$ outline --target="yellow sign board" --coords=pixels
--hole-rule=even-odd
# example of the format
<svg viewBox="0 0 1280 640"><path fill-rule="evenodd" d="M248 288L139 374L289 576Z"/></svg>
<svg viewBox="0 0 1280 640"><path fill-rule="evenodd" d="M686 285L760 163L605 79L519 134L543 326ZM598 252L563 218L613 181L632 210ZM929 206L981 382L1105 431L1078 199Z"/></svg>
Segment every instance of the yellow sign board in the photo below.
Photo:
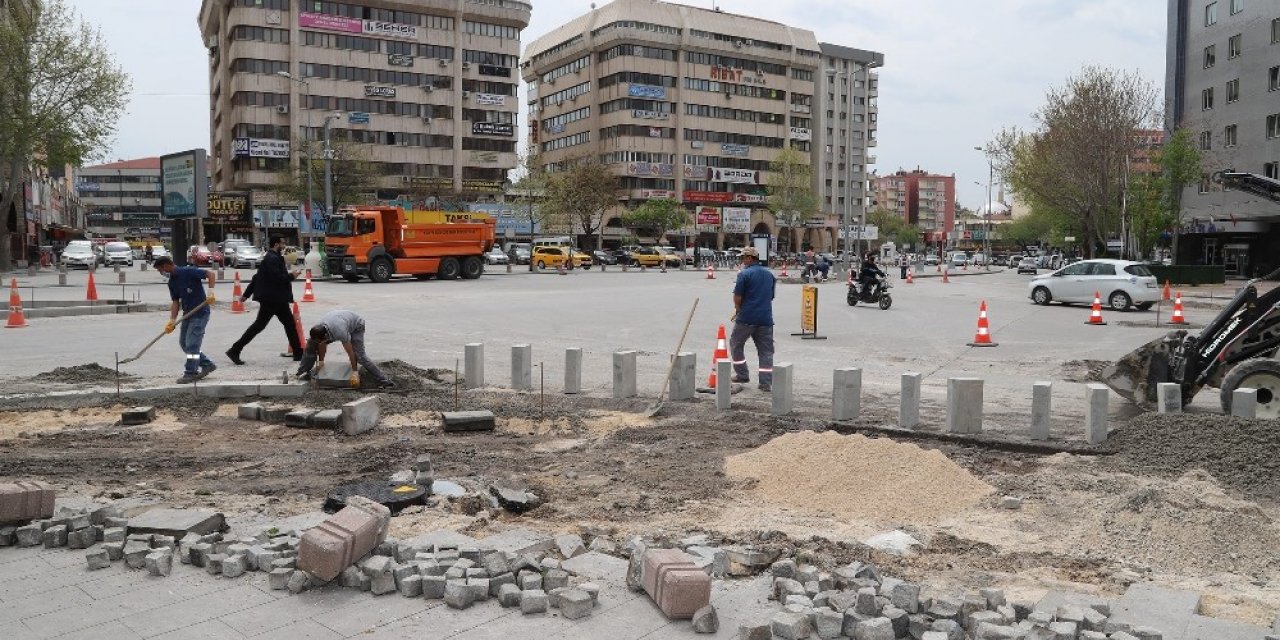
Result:
<svg viewBox="0 0 1280 640"><path fill-rule="evenodd" d="M818 292L816 286L808 285L804 285L802 291L801 330L806 333L816 333L817 319L817 306Z"/></svg>

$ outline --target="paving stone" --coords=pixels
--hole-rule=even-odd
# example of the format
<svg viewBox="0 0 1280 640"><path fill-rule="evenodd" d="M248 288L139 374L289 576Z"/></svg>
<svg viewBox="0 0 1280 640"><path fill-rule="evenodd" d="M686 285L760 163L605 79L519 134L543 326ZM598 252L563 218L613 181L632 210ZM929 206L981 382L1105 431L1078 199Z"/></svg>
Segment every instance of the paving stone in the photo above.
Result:
<svg viewBox="0 0 1280 640"><path fill-rule="evenodd" d="M520 581L520 590L542 590L543 586L543 578L541 574L535 573L526 573L521 574Z"/></svg>
<svg viewBox="0 0 1280 640"><path fill-rule="evenodd" d="M716 610L712 605L708 604L697 611L692 618L692 628L695 633L702 634L714 634L718 632L720 623Z"/></svg>
<svg viewBox="0 0 1280 640"><path fill-rule="evenodd" d="M999 626L1008 623L1001 614L993 611L982 610L971 613L965 617L964 628L970 632L974 632L980 624L985 623Z"/></svg>
<svg viewBox="0 0 1280 640"><path fill-rule="evenodd" d="M457 411L453 412L442 412L442 424L445 432L492 431L496 429L496 419L492 411Z"/></svg>
<svg viewBox="0 0 1280 640"><path fill-rule="evenodd" d="M473 602L473 592L464 580L453 579L446 581L444 597L445 604L451 608L458 609L464 609L470 607Z"/></svg>
<svg viewBox="0 0 1280 640"><path fill-rule="evenodd" d="M921 589L920 585L912 583L902 583L895 586L890 595L890 601L892 605L907 612L909 614L920 613L920 599Z"/></svg>
<svg viewBox="0 0 1280 640"><path fill-rule="evenodd" d="M974 635L975 640L1019 640L1026 637L1027 631L1018 627L998 625L993 625L985 623L978 627Z"/></svg>
<svg viewBox="0 0 1280 640"><path fill-rule="evenodd" d="M784 559L773 563L770 567L770 573L775 577L793 579L796 577L797 566L795 561L791 559Z"/></svg>
<svg viewBox="0 0 1280 640"><path fill-rule="evenodd" d="M887 618L881 617L876 617L864 621L858 622L855 627L855 631L853 637L856 640L895 640L893 625Z"/></svg>
<svg viewBox="0 0 1280 640"><path fill-rule="evenodd" d="M759 625L741 625L738 627L737 640L772 640L773 636L771 625L767 624Z"/></svg>
<svg viewBox="0 0 1280 640"><path fill-rule="evenodd" d="M557 549L566 560L577 556L586 553L586 549L581 537L573 534L556 536L555 540Z"/></svg>
<svg viewBox="0 0 1280 640"><path fill-rule="evenodd" d="M180 538L189 533L209 534L225 530L226 524L223 514L215 511L179 509L163 509L154 509L130 518L128 522L128 530L130 534L147 533L155 533Z"/></svg>
<svg viewBox="0 0 1280 640"><path fill-rule="evenodd" d="M219 553L209 554L206 560L205 570L211 575L221 575L223 563L227 558L226 554Z"/></svg>
<svg viewBox="0 0 1280 640"><path fill-rule="evenodd" d="M284 423L286 427L297 428L307 428L310 426L312 417L318 412L314 410L302 409L287 412Z"/></svg>
<svg viewBox="0 0 1280 640"><path fill-rule="evenodd" d="M274 568L268 574L268 581L270 589L275 590L282 590L287 589L292 575L296 571L288 568Z"/></svg>
<svg viewBox="0 0 1280 640"><path fill-rule="evenodd" d="M65 525L52 526L44 530L42 536L42 543L45 548L58 548L66 546L68 537L67 529Z"/></svg>
<svg viewBox="0 0 1280 640"><path fill-rule="evenodd" d="M375 428L380 419L380 406L379 399L375 396L367 396L358 400L344 404L341 410L341 428L346 435L351 436L363 434Z"/></svg>
<svg viewBox="0 0 1280 640"><path fill-rule="evenodd" d="M237 415L240 420L258 421L261 419L263 406L260 402L252 402L239 405L237 409Z"/></svg>
<svg viewBox="0 0 1280 640"><path fill-rule="evenodd" d="M520 605L522 590L514 584L508 583L501 586L498 591L497 598L500 605L505 608L509 608L516 607Z"/></svg>
<svg viewBox="0 0 1280 640"><path fill-rule="evenodd" d="M558 569L551 569L546 572L543 577L543 586L544 590L549 591L558 588L568 586L570 574L568 572Z"/></svg>
<svg viewBox="0 0 1280 640"><path fill-rule="evenodd" d="M112 528L107 528L103 530L103 542L120 542L126 540L127 529L119 527L114 527Z"/></svg>
<svg viewBox="0 0 1280 640"><path fill-rule="evenodd" d="M546 613L548 606L548 601L547 594L542 590L529 590L521 592L520 606L522 614Z"/></svg>
<svg viewBox="0 0 1280 640"><path fill-rule="evenodd" d="M89 571L106 568L111 565L111 560L107 551L100 548L101 549L92 550L86 553L86 559Z"/></svg>
<svg viewBox="0 0 1280 640"><path fill-rule="evenodd" d="M122 553L123 560L130 569L141 569L145 568L145 558L151 551L149 544L133 541L129 541L125 543Z"/></svg>
<svg viewBox="0 0 1280 640"><path fill-rule="evenodd" d="M833 610L822 608L817 610L812 620L815 633L822 639L832 639L841 636L843 624L843 615Z"/></svg>
<svg viewBox="0 0 1280 640"><path fill-rule="evenodd" d="M472 599L477 602L489 600L490 590L490 581L486 578L467 578L467 587L472 590Z"/></svg>
<svg viewBox="0 0 1280 640"><path fill-rule="evenodd" d="M341 409L327 410L317 411L309 417L307 426L310 428L332 430L342 430L342 419L343 415Z"/></svg>
<svg viewBox="0 0 1280 640"><path fill-rule="evenodd" d="M505 585L510 585L515 586L515 576L508 572L489 578L489 595L496 597L499 593L500 589Z"/></svg>
<svg viewBox="0 0 1280 640"><path fill-rule="evenodd" d="M156 416L156 408L149 406L142 406L125 409L121 415L121 422L122 426L134 426L147 424L155 420Z"/></svg>
<svg viewBox="0 0 1280 640"><path fill-rule="evenodd" d="M313 576L304 570L294 570L289 577L286 585L288 590L295 595L309 588L313 581Z"/></svg>
<svg viewBox="0 0 1280 640"><path fill-rule="evenodd" d="M326 582L334 579L348 566L372 550L385 540L391 512L387 507L360 496L351 496L347 502L347 506L319 525L305 532L298 543L298 568L309 572Z"/></svg>
<svg viewBox="0 0 1280 640"><path fill-rule="evenodd" d="M101 549L107 553L110 560L115 561L122 560L124 556L124 551L125 543L121 542L115 542L111 543L106 543L101 546Z"/></svg>
<svg viewBox="0 0 1280 640"><path fill-rule="evenodd" d="M171 550L165 549L153 551L146 555L144 559L145 567L150 575L160 577L164 577L170 575L172 568L173 554Z"/></svg>
<svg viewBox="0 0 1280 640"><path fill-rule="evenodd" d="M370 591L375 596L387 594L396 591L397 587L395 578L390 572L385 573L370 575L371 584Z"/></svg>
<svg viewBox="0 0 1280 640"><path fill-rule="evenodd" d="M247 560L245 555L239 554L227 557L223 562L222 569L222 575L227 578L236 578L241 576L247 571Z"/></svg>
<svg viewBox="0 0 1280 640"><path fill-rule="evenodd" d="M0 524L15 524L31 520L53 517L56 493L52 485L38 481L21 481L19 482L0 484Z"/></svg>
<svg viewBox="0 0 1280 640"><path fill-rule="evenodd" d="M562 616L568 619L573 620L584 618L591 614L594 604L590 595L579 589L569 589L559 594L559 606Z"/></svg>
<svg viewBox="0 0 1280 640"><path fill-rule="evenodd" d="M446 577L430 575L428 576L423 576L421 583L421 587L424 597L428 599L440 599L444 597L446 593Z"/></svg>
<svg viewBox="0 0 1280 640"><path fill-rule="evenodd" d="M422 595L422 576L415 573L397 581L397 589L402 596L407 597L416 597Z"/></svg>
<svg viewBox="0 0 1280 640"><path fill-rule="evenodd" d="M773 635L784 640L808 640L811 633L811 626L809 618L805 615L788 611L783 611L775 614L770 620L770 627Z"/></svg>
<svg viewBox="0 0 1280 640"><path fill-rule="evenodd" d="M94 545L97 541L97 534L93 527L86 527L81 529L75 530L67 534L67 547L71 549L86 549Z"/></svg>

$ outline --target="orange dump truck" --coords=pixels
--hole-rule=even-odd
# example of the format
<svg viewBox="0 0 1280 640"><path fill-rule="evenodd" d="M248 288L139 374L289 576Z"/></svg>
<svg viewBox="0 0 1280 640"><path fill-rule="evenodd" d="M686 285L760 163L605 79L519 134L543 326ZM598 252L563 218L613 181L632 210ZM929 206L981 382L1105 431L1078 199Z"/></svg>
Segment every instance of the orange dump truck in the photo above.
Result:
<svg viewBox="0 0 1280 640"><path fill-rule="evenodd" d="M446 212L407 212L397 207L361 207L329 217L325 246L329 271L352 282L366 276L375 282L386 282L396 275L410 275L423 279L434 275L443 280L479 278L484 270L484 256L494 245L496 223L492 218L481 214L451 215Z"/></svg>

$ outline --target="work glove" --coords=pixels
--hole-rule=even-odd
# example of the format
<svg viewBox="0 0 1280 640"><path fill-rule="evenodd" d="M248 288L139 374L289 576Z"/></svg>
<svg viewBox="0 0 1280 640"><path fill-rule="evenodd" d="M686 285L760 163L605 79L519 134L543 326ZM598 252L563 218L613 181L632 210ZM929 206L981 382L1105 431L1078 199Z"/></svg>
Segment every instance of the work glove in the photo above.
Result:
<svg viewBox="0 0 1280 640"><path fill-rule="evenodd" d="M214 294L210 293L207 297L206 301L209 306L213 306L216 302L216 298Z"/></svg>
<svg viewBox="0 0 1280 640"><path fill-rule="evenodd" d="M166 323L164 330L164 334L171 334L175 330L176 326L175 321L171 320Z"/></svg>
<svg viewBox="0 0 1280 640"><path fill-rule="evenodd" d="M360 388L361 383L360 381L360 377L358 373L353 373L351 376L349 381L352 388L356 389Z"/></svg>

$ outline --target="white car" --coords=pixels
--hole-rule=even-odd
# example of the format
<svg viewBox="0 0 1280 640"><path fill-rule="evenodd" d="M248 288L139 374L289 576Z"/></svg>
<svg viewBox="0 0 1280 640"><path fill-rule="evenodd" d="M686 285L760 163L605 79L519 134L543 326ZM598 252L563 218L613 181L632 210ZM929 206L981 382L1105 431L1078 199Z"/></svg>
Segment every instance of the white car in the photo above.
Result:
<svg viewBox="0 0 1280 640"><path fill-rule="evenodd" d="M87 269L92 269L98 263L98 258L90 242L72 241L64 249L61 255L61 260L64 265L69 268L74 267L83 267Z"/></svg>
<svg viewBox="0 0 1280 640"><path fill-rule="evenodd" d="M257 268L261 263L265 257L265 253L261 248L250 245L239 245L234 248L234 252L228 257L229 264L234 268Z"/></svg>
<svg viewBox="0 0 1280 640"><path fill-rule="evenodd" d="M485 260L488 265L504 265L509 263L509 256L503 252L501 248L495 245L490 251L485 254Z"/></svg>
<svg viewBox="0 0 1280 640"><path fill-rule="evenodd" d="M1044 305L1054 302L1088 304L1093 303L1095 292L1101 296L1104 305L1115 311L1126 311L1135 306L1140 310L1147 310L1157 302L1161 293L1156 278L1145 264L1131 261L1107 259L1098 259L1076 262L1051 273L1033 278L1028 285L1029 296L1034 303Z"/></svg>
<svg viewBox="0 0 1280 640"><path fill-rule="evenodd" d="M109 242L103 247L104 255L103 262L105 266L125 266L132 267L134 263L133 249L128 243L122 242Z"/></svg>

